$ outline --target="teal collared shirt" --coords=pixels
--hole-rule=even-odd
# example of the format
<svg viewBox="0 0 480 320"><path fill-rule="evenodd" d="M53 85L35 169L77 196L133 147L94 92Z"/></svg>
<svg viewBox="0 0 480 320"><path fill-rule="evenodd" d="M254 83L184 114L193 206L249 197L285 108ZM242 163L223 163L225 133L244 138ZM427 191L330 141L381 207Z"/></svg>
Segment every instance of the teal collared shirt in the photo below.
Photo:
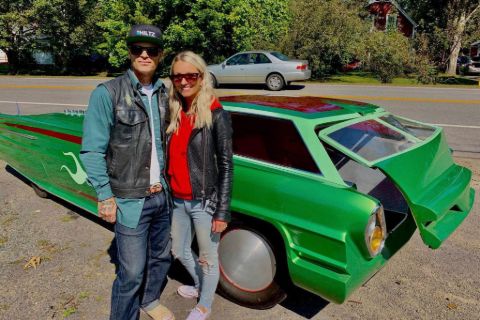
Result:
<svg viewBox="0 0 480 320"><path fill-rule="evenodd" d="M101 201L114 196L111 189L107 169L106 159L105 159L110 137L110 131L114 124L113 106L111 96L105 86L100 85L91 94L87 111L85 115L83 126L82 149L81 148L80 158L86 170L89 181L96 191L98 200ZM152 103L150 109L148 97L141 92L142 85L132 71L127 71L133 86L140 92L142 100L149 118L152 119L155 138L155 142L160 170L160 180L165 190L166 183L161 174L164 170L165 163L164 162L161 131L161 124L157 97L159 93L159 89L163 86L163 82L159 79L154 80L153 87ZM132 199L120 198L115 198L118 207L117 214L117 222L127 227L133 228L137 227L144 204L145 198Z"/></svg>

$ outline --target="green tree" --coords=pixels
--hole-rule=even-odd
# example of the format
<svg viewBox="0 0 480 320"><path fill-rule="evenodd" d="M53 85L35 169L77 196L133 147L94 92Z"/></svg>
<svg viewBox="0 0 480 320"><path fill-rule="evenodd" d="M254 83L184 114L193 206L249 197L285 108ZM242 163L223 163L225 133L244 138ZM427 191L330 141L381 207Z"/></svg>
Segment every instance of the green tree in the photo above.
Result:
<svg viewBox="0 0 480 320"><path fill-rule="evenodd" d="M98 32L91 13L94 8L96 1L90 0L34 0L32 8L31 24L36 26L36 38L47 40L43 42L33 42L34 47L41 50L47 50L53 52L55 59L55 63L57 68L64 72L75 66L75 58L79 56L86 55L92 53L92 47L98 39Z"/></svg>
<svg viewBox="0 0 480 320"><path fill-rule="evenodd" d="M341 66L355 58L360 57L365 50L365 38L369 35L370 23L361 17L363 8L358 6L358 3L341 0L299 0L291 2L291 12L292 16L288 34L283 42L283 48L288 54L297 58L308 59L313 73L313 77L322 77L335 71Z"/></svg>
<svg viewBox="0 0 480 320"><path fill-rule="evenodd" d="M164 32L164 46L166 57L165 62L167 66L175 53L184 50L193 50L203 56L207 62L218 62L237 51L255 48L274 48L286 32L288 24L288 0L223 0L160 0L145 2L134 0L104 0L99 5L101 13L98 20L98 24L103 32L103 40L96 48L103 54L108 55L110 64L118 68L126 61L127 51L124 39L131 25L141 23L150 23L159 26Z"/></svg>
<svg viewBox="0 0 480 320"><path fill-rule="evenodd" d="M21 64L28 63L30 60L29 49L31 48L29 39L33 37L35 33L35 29L29 22L32 12L31 8L32 4L32 1L26 0L12 0L10 1L4 1L0 2L0 48L5 51L8 57L11 72L16 72Z"/></svg>
<svg viewBox="0 0 480 320"><path fill-rule="evenodd" d="M366 41L367 49L363 58L368 69L374 73L383 83L390 83L393 79L393 78L404 74L405 69L409 68L411 56L413 53L408 39L396 31L388 32L375 31L370 33Z"/></svg>
<svg viewBox="0 0 480 320"><path fill-rule="evenodd" d="M433 5L431 1L423 0L402 0L401 3L405 5L412 14L414 19L419 22L419 32L427 34L430 41L430 47L436 52L435 59L441 65L446 65L448 74L455 75L457 58L465 40L468 40L472 34L478 34L478 24L480 13L480 0L439 0Z"/></svg>
<svg viewBox="0 0 480 320"><path fill-rule="evenodd" d="M172 1L174 5L168 10L175 13L171 20L165 33L166 45L170 52L176 52L186 49L191 49L203 55L207 62L219 62L228 56L238 51L254 49L268 49L275 48L286 33L289 19L288 8L288 0L228 0L224 1L218 0L200 0L196 1Z"/></svg>
<svg viewBox="0 0 480 320"><path fill-rule="evenodd" d="M229 16L229 23L233 28L232 41L233 39L233 45L236 50L269 49L276 49L281 40L288 34L288 28L290 20L288 1L267 0L261 1L238 1Z"/></svg>
<svg viewBox="0 0 480 320"><path fill-rule="evenodd" d="M172 0L153 0L149 1L129 0L104 0L98 3L96 16L97 24L101 31L101 40L95 47L98 52L108 58L108 62L115 68L124 67L128 61L128 50L125 41L125 39L132 25L139 24L151 24L159 26L162 30L166 28L164 23L169 15L174 13L168 10Z"/></svg>

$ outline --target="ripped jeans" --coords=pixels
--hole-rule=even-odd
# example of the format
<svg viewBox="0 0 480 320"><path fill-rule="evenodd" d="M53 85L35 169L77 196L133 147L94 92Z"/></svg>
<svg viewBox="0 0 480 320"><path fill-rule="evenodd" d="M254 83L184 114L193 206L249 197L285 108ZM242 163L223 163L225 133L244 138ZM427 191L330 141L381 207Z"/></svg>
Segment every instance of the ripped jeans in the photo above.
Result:
<svg viewBox="0 0 480 320"><path fill-rule="evenodd" d="M195 286L199 291L200 298L198 304L211 309L211 307L219 278L218 248L220 237L220 233L212 233L212 215L204 211L202 207L202 202L197 200L186 200L174 198L174 204L171 229L172 239L172 255L182 263L192 277ZM191 246L194 234L196 235L199 251L199 257L192 251Z"/></svg>

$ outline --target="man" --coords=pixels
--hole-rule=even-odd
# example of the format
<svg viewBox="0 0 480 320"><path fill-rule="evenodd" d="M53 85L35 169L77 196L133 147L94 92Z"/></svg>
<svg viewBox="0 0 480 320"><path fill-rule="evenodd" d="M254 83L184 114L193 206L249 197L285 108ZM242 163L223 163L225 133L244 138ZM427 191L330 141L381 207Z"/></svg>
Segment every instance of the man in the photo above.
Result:
<svg viewBox="0 0 480 320"><path fill-rule="evenodd" d="M123 75L100 85L92 92L84 121L81 157L89 179L97 194L99 218L114 224L118 263L117 274L113 284L111 302L111 320L138 319L140 311L157 320L171 320L175 317L168 309L160 304L158 299L166 284L166 276L172 260L170 252L170 232L171 214L169 196L164 171L165 132L168 115L168 100L164 84L154 75L161 58L161 31L156 27L149 25L134 25L127 38L131 68Z"/></svg>

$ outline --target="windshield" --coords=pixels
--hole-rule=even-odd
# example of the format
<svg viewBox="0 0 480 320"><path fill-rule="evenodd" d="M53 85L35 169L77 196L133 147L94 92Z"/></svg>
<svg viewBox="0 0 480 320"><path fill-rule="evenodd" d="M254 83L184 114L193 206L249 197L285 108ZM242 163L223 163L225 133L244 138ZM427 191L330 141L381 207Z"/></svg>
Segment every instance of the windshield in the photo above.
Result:
<svg viewBox="0 0 480 320"><path fill-rule="evenodd" d="M377 121L372 119L352 124L330 133L328 137L332 139L336 142L367 160L372 161L394 154L407 149L416 143L409 139L403 134L392 129Z"/></svg>
<svg viewBox="0 0 480 320"><path fill-rule="evenodd" d="M283 61L288 61L290 60L289 57L279 52L270 52L270 54Z"/></svg>

